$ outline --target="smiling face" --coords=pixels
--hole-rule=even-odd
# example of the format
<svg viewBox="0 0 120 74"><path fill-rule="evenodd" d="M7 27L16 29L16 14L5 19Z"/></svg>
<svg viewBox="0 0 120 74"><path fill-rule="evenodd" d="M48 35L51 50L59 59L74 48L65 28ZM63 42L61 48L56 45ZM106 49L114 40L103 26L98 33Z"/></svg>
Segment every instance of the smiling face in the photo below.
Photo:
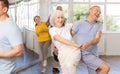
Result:
<svg viewBox="0 0 120 74"><path fill-rule="evenodd" d="M64 16L63 12L59 10L55 10L51 15L50 20L51 25L56 27L60 27L64 26L64 22L65 24L64 20Z"/></svg>
<svg viewBox="0 0 120 74"><path fill-rule="evenodd" d="M62 14L57 14L55 18L54 19L54 23L56 27L62 27L64 23L64 15Z"/></svg>
<svg viewBox="0 0 120 74"><path fill-rule="evenodd" d="M91 16L91 19L96 20L100 17L101 11L99 6L95 6L91 8L89 12L89 16Z"/></svg>
<svg viewBox="0 0 120 74"><path fill-rule="evenodd" d="M35 16L34 18L34 22L37 24L41 23L40 22L40 17L39 16Z"/></svg>

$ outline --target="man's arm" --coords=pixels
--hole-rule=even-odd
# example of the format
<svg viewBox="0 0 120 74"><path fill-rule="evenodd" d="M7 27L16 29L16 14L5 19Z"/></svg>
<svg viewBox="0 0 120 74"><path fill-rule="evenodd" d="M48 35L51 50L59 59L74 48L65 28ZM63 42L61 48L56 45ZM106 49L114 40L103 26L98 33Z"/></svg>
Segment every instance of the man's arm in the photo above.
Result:
<svg viewBox="0 0 120 74"><path fill-rule="evenodd" d="M0 58L11 58L21 56L23 53L23 45L21 44L14 46L13 49L3 52L0 52Z"/></svg>
<svg viewBox="0 0 120 74"><path fill-rule="evenodd" d="M92 40L88 42L83 43L80 45L82 45L81 49L85 49L88 48L88 47L96 44L99 43L101 36L102 32L97 32L96 37Z"/></svg>
<svg viewBox="0 0 120 74"><path fill-rule="evenodd" d="M89 45L94 45L98 43L99 43L101 36L102 32L97 32L95 39L91 40L93 41L88 42Z"/></svg>

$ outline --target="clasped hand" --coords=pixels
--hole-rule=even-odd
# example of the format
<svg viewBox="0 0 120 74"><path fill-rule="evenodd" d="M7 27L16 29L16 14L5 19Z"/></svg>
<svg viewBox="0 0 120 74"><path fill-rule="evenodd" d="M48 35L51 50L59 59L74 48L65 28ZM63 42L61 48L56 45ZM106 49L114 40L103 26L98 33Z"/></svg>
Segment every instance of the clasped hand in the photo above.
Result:
<svg viewBox="0 0 120 74"><path fill-rule="evenodd" d="M89 46L88 42L84 42L86 43L81 43L79 46L80 49L83 50L89 47Z"/></svg>

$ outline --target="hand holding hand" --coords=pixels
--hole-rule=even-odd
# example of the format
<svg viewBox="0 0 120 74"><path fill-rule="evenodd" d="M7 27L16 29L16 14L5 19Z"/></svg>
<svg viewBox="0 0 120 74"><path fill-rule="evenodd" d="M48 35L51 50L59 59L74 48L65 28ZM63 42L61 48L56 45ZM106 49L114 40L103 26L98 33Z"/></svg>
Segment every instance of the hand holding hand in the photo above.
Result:
<svg viewBox="0 0 120 74"><path fill-rule="evenodd" d="M81 45L80 49L83 50L89 47L89 46L88 42L83 43L79 44Z"/></svg>

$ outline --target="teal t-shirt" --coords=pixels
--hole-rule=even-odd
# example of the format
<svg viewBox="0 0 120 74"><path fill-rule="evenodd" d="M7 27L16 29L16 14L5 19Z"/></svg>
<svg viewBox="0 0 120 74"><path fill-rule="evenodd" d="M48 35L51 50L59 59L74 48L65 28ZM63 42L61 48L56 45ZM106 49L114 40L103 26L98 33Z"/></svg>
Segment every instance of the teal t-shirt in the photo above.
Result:
<svg viewBox="0 0 120 74"><path fill-rule="evenodd" d="M19 44L22 44L23 43L22 40L22 35L20 30L16 24L9 18L8 19L4 20L6 21L0 22L0 52L4 52L12 49L14 45L15 46ZM16 65L16 58L0 58L0 74L10 74L11 72L12 71L13 71Z"/></svg>

